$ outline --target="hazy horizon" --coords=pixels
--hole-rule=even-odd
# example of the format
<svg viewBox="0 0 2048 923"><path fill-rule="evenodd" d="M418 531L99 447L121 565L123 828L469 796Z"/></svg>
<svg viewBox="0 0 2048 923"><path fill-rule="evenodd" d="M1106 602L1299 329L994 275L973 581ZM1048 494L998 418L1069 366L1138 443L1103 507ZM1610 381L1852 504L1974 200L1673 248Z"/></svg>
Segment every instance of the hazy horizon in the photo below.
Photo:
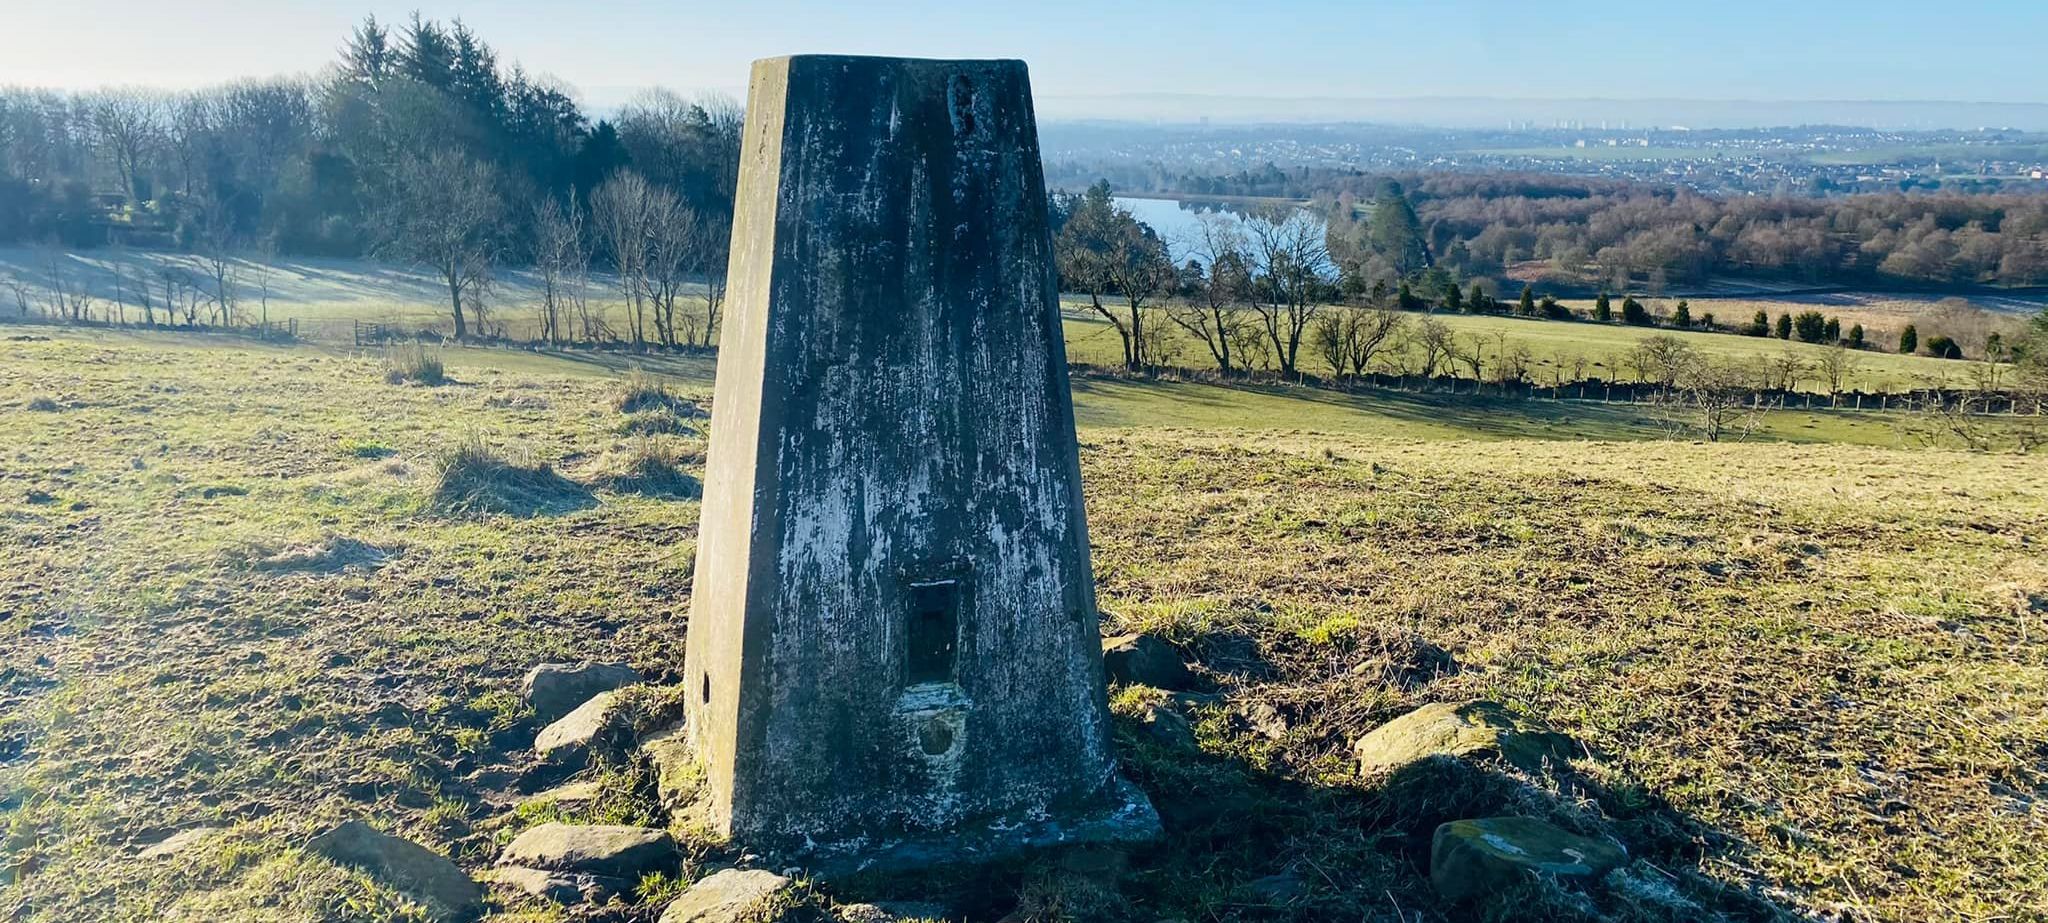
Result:
<svg viewBox="0 0 2048 923"><path fill-rule="evenodd" d="M633 2L568 12L539 0L422 5L426 18L464 20L512 63L572 86L593 109L613 108L647 86L742 96L748 65L755 58L798 52L1021 58L1030 63L1043 117L1173 121L1384 121L1457 127L1515 121L1616 121L1701 127L1755 127L1816 121L1771 118L1771 112L1873 112L1873 128L2048 127L2047 60L2034 46L2048 30L2048 6L2002 1L1972 3L1932 20L1897 2L1786 4L1728 0L1712 15L1599 0L1566 0L1536 8L1493 0L1351 3L1299 0L1257 11L1205 0L1101 7L1065 0L1030 5L912 2L845 7L806 0L765 0L738 8ZM22 9L0 37L0 84L78 89L131 84L186 90L242 78L320 73L365 14L400 23L411 7L319 0L255 7L218 0L191 0L171 16L143 0L80 0Z"/></svg>

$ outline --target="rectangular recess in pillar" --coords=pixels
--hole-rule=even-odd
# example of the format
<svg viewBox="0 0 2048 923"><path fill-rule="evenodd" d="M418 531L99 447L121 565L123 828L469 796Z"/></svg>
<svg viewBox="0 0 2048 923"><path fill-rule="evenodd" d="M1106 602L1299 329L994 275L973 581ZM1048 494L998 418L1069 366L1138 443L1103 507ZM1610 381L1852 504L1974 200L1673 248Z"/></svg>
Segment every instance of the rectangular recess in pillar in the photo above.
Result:
<svg viewBox="0 0 2048 923"><path fill-rule="evenodd" d="M957 681L957 658L959 642L961 586L957 579L912 582L908 588L906 684L951 683Z"/></svg>

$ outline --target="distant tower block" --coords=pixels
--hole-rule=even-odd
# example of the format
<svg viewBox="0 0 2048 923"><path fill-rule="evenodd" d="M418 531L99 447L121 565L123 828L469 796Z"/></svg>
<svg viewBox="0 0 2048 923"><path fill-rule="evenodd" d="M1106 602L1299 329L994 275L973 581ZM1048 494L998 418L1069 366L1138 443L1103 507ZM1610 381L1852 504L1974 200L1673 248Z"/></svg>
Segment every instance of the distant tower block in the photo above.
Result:
<svg viewBox="0 0 2048 923"><path fill-rule="evenodd" d="M708 774L703 807L720 832L775 850L811 856L813 869L915 865L1064 842L1149 839L1159 827L1149 801L1115 774L1044 184L1026 67L1020 62L797 56L756 62L751 81L686 659L689 741Z"/></svg>

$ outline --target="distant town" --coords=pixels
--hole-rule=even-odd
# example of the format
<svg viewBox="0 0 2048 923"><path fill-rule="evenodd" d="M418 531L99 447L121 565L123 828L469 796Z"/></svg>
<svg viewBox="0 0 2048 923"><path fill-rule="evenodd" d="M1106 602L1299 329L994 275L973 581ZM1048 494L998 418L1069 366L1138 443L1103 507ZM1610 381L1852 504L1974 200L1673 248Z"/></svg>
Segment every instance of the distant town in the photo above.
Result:
<svg viewBox="0 0 2048 923"><path fill-rule="evenodd" d="M1123 190L1175 192L1171 178L1311 167L1369 172L1444 171L1545 173L1667 183L1721 196L1816 196L1925 190L1968 192L2048 192L2048 134L2013 130L1897 131L1838 126L1696 130L1611 123L1513 124L1498 130L1459 130L1363 124L1167 125L1109 122L1050 123L1044 129L1049 175L1055 184L1079 184L1105 176Z"/></svg>

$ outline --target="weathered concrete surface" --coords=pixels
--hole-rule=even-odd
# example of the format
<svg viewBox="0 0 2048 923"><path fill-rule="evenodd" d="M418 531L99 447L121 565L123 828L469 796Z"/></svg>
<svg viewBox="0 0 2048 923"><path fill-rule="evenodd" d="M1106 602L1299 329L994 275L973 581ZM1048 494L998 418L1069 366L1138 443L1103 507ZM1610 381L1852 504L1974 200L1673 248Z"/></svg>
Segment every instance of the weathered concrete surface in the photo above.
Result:
<svg viewBox="0 0 2048 923"><path fill-rule="evenodd" d="M686 659L689 743L705 765L708 817L720 831L767 845L872 843L1008 815L1129 821L1115 775L1042 172L1025 68L1020 61L940 61L802 56L757 62L752 79L732 247L728 320L723 333ZM1156 828L1156 819L1112 825L1133 835Z"/></svg>

